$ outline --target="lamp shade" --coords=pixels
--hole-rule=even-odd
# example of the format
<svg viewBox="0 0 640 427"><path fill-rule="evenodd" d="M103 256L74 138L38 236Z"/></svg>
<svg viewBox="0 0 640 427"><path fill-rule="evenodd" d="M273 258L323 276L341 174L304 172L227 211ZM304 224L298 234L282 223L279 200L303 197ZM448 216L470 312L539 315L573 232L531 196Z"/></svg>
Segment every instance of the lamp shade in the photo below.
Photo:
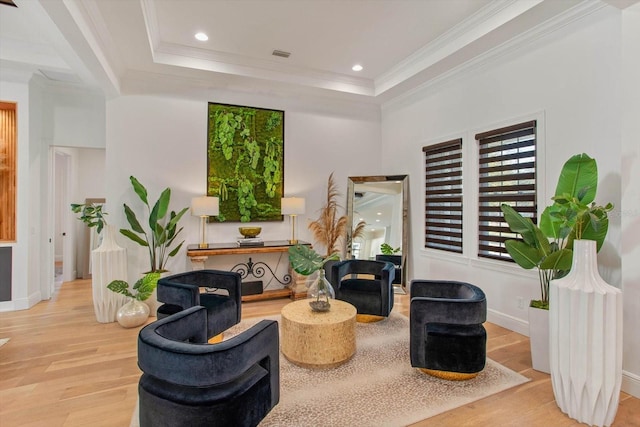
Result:
<svg viewBox="0 0 640 427"><path fill-rule="evenodd" d="M305 214L305 199L297 197L286 197L281 199L281 213L284 215L290 215Z"/></svg>
<svg viewBox="0 0 640 427"><path fill-rule="evenodd" d="M191 203L191 215L196 216L214 216L219 214L219 197L200 196L202 197L198 197L192 198Z"/></svg>

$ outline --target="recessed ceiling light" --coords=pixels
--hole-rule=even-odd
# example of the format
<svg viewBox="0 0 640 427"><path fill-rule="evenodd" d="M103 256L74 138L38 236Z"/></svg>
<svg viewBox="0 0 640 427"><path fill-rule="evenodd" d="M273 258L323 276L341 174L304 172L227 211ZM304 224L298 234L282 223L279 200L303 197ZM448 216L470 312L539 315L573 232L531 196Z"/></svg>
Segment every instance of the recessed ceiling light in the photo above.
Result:
<svg viewBox="0 0 640 427"><path fill-rule="evenodd" d="M361 65L357 64L352 67L353 72L354 71L359 71L363 70L363 67Z"/></svg>
<svg viewBox="0 0 640 427"><path fill-rule="evenodd" d="M206 41L208 40L208 36L205 33L201 32L197 32L194 37L198 40L201 41Z"/></svg>

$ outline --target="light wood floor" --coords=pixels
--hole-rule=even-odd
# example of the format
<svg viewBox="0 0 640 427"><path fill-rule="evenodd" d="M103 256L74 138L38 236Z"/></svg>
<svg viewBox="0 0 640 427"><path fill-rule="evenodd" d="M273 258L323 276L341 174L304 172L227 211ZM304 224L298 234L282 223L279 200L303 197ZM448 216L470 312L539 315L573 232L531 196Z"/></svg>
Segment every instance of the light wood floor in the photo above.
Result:
<svg viewBox="0 0 640 427"><path fill-rule="evenodd" d="M0 314L0 338L10 338L9 342L0 348L0 427L27 426L107 426L111 427L128 426L137 396L137 383L140 373L136 363L136 339L139 328L124 329L116 323L102 324L96 322L93 311L90 281L82 280L63 284L52 300L40 303L29 310ZM549 375L532 370L528 338L492 324L487 324L488 336L488 357L530 378L530 382L418 423L413 426L539 426L548 427L581 425L560 412L554 401ZM614 426L640 426L640 400L623 393ZM277 314L288 299L245 303L242 316L249 317ZM397 296L395 310L408 315L408 296Z"/></svg>

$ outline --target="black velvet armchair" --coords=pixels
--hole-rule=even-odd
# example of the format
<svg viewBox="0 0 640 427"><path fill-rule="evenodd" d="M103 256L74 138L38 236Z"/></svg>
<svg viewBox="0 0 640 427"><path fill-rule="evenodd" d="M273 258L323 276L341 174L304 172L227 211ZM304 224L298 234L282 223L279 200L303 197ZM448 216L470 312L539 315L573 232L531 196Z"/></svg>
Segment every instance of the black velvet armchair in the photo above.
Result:
<svg viewBox="0 0 640 427"><path fill-rule="evenodd" d="M358 315L357 319L362 322L380 320L384 317L388 317L393 308L394 298L393 283L395 271L394 265L389 262L353 259L339 262L331 265L331 275L329 279L336 293L336 299L345 301L356 307ZM372 276L372 278L358 277L358 275Z"/></svg>
<svg viewBox="0 0 640 427"><path fill-rule="evenodd" d="M141 330L138 337L138 364L143 373L139 381L139 419L142 427L257 426L279 401L279 346L278 325L276 321L264 320L238 335L217 344L207 344L207 309L197 305L147 325Z"/></svg>
<svg viewBox="0 0 640 427"><path fill-rule="evenodd" d="M158 320L193 306L204 306L208 312L207 333L209 338L213 337L241 321L241 278L240 274L233 272L213 270L198 270L177 274L159 279L157 287L157 299L164 304L158 308ZM201 288L208 288L202 292Z"/></svg>
<svg viewBox="0 0 640 427"><path fill-rule="evenodd" d="M402 255L393 255L378 254L374 257L378 261L392 262L396 267L395 270L395 277L392 283L395 284L402 284Z"/></svg>
<svg viewBox="0 0 640 427"><path fill-rule="evenodd" d="M484 368L486 360L486 332L482 323L486 321L487 306L484 292L476 286L464 282L412 280L410 290L410 351L411 365L440 378L459 380L474 378Z"/></svg>

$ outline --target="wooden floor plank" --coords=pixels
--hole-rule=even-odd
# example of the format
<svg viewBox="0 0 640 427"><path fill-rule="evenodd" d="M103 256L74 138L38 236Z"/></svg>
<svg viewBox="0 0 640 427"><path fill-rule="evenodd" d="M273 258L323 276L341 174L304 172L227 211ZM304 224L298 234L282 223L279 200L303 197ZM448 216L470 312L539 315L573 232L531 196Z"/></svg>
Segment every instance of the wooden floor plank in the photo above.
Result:
<svg viewBox="0 0 640 427"><path fill-rule="evenodd" d="M0 337L11 340L0 348L0 427L98 427L127 426L137 400L137 383L140 373L137 363L137 334L140 328L124 329L116 323L100 324L95 320L90 281L80 280L63 284L50 301L41 302L29 310L0 313ZM560 412L555 402L549 375L532 370L528 338L522 335L488 322L488 357L530 378L530 382L417 423L412 427L471 426L563 427L581 425ZM623 393L614 427L640 427L640 400ZM289 299L279 299L244 303L242 310L243 318L278 314ZM396 295L394 310L408 315L410 298L406 295Z"/></svg>

